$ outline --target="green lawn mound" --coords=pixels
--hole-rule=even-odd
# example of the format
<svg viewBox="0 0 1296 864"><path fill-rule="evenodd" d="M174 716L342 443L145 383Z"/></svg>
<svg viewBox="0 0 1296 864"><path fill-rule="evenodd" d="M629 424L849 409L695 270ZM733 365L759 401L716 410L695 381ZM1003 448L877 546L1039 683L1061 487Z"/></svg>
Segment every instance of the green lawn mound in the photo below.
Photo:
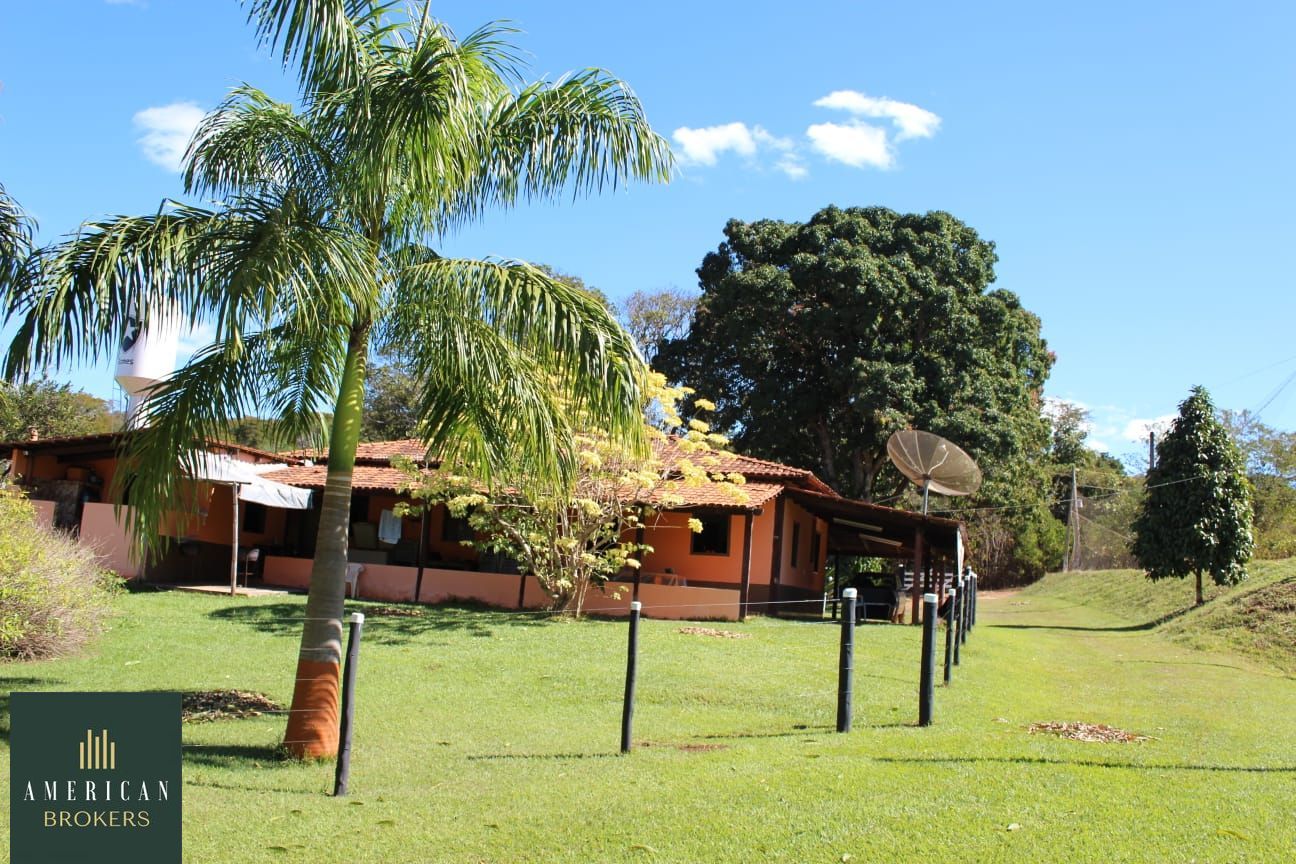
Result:
<svg viewBox="0 0 1296 864"><path fill-rule="evenodd" d="M1296 671L1296 558L1277 561L1254 562L1248 569L1249 578L1237 586L1224 588L1207 583L1207 601L1200 609L1193 606L1194 585L1192 579L1152 582L1137 570L1087 571L1051 574L1021 593L1024 598L1053 598L1092 607L1132 625L1161 633L1187 645L1207 650L1235 650L1289 671Z"/></svg>

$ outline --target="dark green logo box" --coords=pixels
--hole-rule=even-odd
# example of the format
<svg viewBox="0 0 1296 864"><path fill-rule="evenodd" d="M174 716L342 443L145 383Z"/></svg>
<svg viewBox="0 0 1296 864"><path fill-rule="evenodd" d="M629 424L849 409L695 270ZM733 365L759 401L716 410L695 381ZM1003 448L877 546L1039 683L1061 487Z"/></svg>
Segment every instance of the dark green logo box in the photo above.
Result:
<svg viewBox="0 0 1296 864"><path fill-rule="evenodd" d="M11 864L120 864L181 864L181 702L179 693L13 693L10 702L10 814Z"/></svg>

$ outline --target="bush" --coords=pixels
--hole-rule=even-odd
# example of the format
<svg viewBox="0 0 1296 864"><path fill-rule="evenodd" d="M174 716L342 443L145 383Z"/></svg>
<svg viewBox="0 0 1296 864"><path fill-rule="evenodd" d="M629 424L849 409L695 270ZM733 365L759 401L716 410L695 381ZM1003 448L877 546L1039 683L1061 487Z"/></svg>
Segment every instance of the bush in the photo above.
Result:
<svg viewBox="0 0 1296 864"><path fill-rule="evenodd" d="M112 597L120 588L120 581L114 573L99 568L94 553L66 534L37 525L34 510L24 498L10 491L0 490L0 660L35 660L75 653L101 632L110 613Z"/></svg>

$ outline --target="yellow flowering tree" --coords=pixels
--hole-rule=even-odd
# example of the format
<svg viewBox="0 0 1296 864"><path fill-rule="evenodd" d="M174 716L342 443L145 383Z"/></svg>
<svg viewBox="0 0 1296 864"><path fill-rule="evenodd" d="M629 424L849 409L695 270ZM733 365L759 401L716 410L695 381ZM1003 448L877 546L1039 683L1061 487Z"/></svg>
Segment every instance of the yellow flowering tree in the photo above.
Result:
<svg viewBox="0 0 1296 864"><path fill-rule="evenodd" d="M639 452L585 422L574 436L579 465L570 484L562 489L539 485L517 470L475 475L453 465L426 472L409 462L399 463L410 477L403 490L415 503L404 508L406 513L443 503L453 516L468 519L478 538L467 542L484 552L514 558L523 572L533 574L552 599L552 607L580 616L590 587L599 587L627 569L637 569L652 547L638 541L638 529L651 526L663 511L679 507L688 500L690 487L717 486L739 504L746 502L742 475L721 470L720 452L729 442L699 417L681 418L679 405L692 389L669 386L661 374L649 371L644 388L647 449ZM700 413L714 409L706 399L693 399L693 408ZM701 523L691 519L690 530L701 531Z"/></svg>

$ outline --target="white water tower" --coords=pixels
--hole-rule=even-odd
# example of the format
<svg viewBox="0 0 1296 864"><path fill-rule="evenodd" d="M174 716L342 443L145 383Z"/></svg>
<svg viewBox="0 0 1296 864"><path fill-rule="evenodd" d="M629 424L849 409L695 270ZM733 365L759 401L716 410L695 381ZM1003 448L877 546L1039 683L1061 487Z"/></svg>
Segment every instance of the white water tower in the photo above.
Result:
<svg viewBox="0 0 1296 864"><path fill-rule="evenodd" d="M144 322L134 311L129 317L116 364L115 379L128 396L127 428L135 428L141 425L138 413L149 387L169 376L175 369L181 319L177 309L170 307L152 311Z"/></svg>

